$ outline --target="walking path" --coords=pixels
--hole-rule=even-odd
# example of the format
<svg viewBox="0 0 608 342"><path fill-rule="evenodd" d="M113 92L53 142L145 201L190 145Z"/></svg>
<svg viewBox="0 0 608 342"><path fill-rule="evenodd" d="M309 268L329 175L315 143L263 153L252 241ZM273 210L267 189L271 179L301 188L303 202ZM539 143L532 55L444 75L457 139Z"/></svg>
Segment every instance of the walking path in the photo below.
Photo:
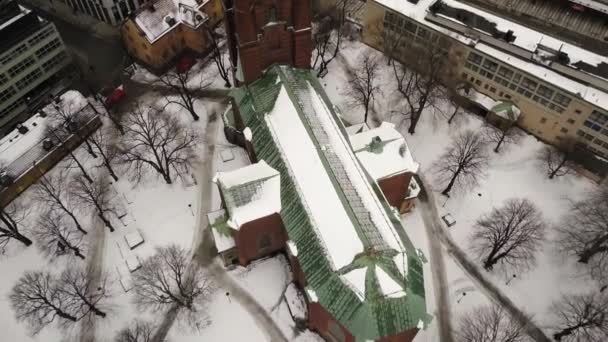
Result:
<svg viewBox="0 0 608 342"><path fill-rule="evenodd" d="M418 197L419 201L418 206L421 212L429 243L429 258L432 274L434 292L435 296L436 316L440 339L441 342L454 342L451 314L451 305L449 295L449 288L446 271L443 246L438 242L441 234L441 226L437 226L437 221L433 219L433 212L427 196L426 191L422 191Z"/></svg>
<svg viewBox="0 0 608 342"><path fill-rule="evenodd" d="M429 184L421 173L419 176L423 195L420 196L421 208L426 225L428 220L433 231L433 235L439 239L428 238L431 245L431 250L438 248L439 244L442 244L455 261L481 289L483 289L487 296L499 305L506 309L517 322L522 325L529 336L537 342L552 342L537 325L506 296L500 289L496 287L468 257L465 253L452 239L440 219L433 192L425 185ZM432 258L433 252L430 253Z"/></svg>

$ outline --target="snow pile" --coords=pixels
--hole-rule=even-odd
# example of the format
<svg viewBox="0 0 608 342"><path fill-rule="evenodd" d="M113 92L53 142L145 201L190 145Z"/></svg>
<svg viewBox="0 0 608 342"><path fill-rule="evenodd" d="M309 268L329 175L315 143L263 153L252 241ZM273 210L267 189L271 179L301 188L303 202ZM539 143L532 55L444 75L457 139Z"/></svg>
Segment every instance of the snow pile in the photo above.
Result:
<svg viewBox="0 0 608 342"><path fill-rule="evenodd" d="M252 141L252 132L250 128L248 127L246 127L243 132L245 139L250 142Z"/></svg>

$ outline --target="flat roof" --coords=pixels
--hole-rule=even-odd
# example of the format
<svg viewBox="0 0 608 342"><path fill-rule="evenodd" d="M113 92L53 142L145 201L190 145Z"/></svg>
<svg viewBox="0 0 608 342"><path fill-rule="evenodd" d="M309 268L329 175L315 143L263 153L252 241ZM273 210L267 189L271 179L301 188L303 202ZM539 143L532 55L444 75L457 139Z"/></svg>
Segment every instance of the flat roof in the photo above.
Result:
<svg viewBox="0 0 608 342"><path fill-rule="evenodd" d="M460 41L497 59L545 80L554 85L574 94L578 94L583 99L601 108L608 109L608 93L596 88L562 75L544 66L502 51L485 43L477 42L460 33L425 19L430 6L439 1L453 8L462 9L480 16L496 25L496 29L506 32L511 30L515 39L510 43L504 43L523 49L533 55L539 44L568 54L570 61L569 66L577 70L581 70L572 65L578 62L584 62L592 66L597 66L603 63L608 64L608 57L600 55L573 45L546 34L542 33L475 7L452 0L420 0L416 5L405 0L374 0L375 2L395 11ZM484 34L490 36L490 34L470 26L454 18L438 14L438 16L471 28L477 34ZM591 76L603 80L604 79L594 74L586 73Z"/></svg>

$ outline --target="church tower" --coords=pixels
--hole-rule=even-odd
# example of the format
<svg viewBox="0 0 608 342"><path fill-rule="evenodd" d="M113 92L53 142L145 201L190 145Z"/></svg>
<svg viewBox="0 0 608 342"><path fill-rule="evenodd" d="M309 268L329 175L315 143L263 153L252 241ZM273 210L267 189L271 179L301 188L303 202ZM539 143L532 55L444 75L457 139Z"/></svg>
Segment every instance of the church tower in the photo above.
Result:
<svg viewBox="0 0 608 342"><path fill-rule="evenodd" d="M230 56L234 69L234 77L238 84L248 83L260 77L264 69L273 64L288 64L298 68L310 68L311 51L312 47L311 36L311 0L223 0L225 11L224 18L228 41Z"/></svg>

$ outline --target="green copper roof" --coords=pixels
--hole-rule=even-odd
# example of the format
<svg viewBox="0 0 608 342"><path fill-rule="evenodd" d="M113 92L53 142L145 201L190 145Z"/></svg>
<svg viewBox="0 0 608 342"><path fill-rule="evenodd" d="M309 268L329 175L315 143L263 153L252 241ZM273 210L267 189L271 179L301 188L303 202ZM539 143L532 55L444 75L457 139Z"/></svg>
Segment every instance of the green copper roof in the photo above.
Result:
<svg viewBox="0 0 608 342"><path fill-rule="evenodd" d="M340 121L322 87L310 71L276 66L268 69L260 79L247 86L234 90L231 94L238 108L244 124L252 130L253 136L252 142L257 158L264 161L281 174L281 216L290 240L295 243L298 251L297 257L310 289L314 291L319 303L355 336L358 341L370 340L399 333L417 326L420 321L428 323L432 317L426 313L422 263L393 208L388 204L376 182L368 178L398 234L406 252L403 262L407 264L407 276L402 276L394 260L403 252L392 249L377 238L378 232L362 229L360 219L353 214L352 219L365 250L356 256L352 263L338 270L333 270L300 197L279 150L263 117L273 109L281 87L285 87L313 141L314 137L306 121L300 92L310 83L326 104L336 122ZM386 296L381 291L376 267L380 269L404 289L407 295L397 298ZM365 292L363 296L347 285L340 277L355 269L365 269ZM321 158L330 176L332 171L326 160ZM342 134L347 135L344 127L340 125ZM339 184L335 183L336 191L341 192ZM321 156L319 144L315 142Z"/></svg>

